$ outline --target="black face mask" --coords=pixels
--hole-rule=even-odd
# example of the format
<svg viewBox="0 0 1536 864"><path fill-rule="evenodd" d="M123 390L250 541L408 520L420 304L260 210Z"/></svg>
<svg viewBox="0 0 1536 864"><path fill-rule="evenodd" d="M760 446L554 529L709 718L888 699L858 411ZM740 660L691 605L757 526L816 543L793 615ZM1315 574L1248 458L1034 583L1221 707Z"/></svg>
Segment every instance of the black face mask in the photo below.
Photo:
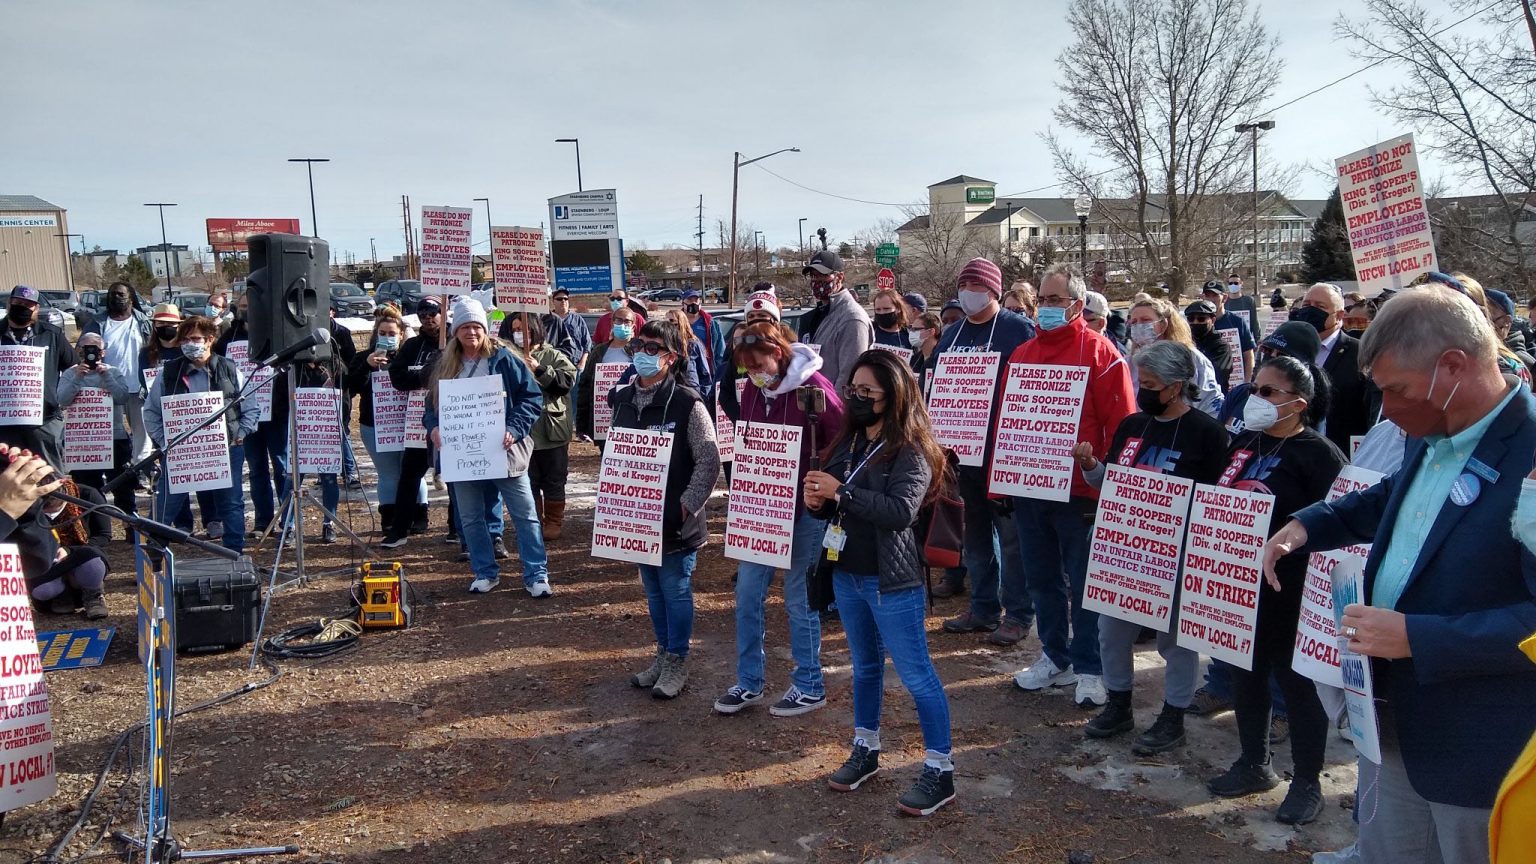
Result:
<svg viewBox="0 0 1536 864"><path fill-rule="evenodd" d="M1161 389L1155 389L1140 387L1137 393L1137 406L1141 411L1153 416L1161 416L1167 409L1169 405L1161 400Z"/></svg>
<svg viewBox="0 0 1536 864"><path fill-rule="evenodd" d="M1191 336L1195 340L1200 340L1206 338L1212 331L1212 323L1190 323Z"/></svg>
<svg viewBox="0 0 1536 864"><path fill-rule="evenodd" d="M175 326L158 326L155 331L158 338L165 342L175 341L179 329Z"/></svg>
<svg viewBox="0 0 1536 864"><path fill-rule="evenodd" d="M12 305L8 307L7 316L8 321L13 325L17 327L24 327L30 325L34 318L35 310L19 305Z"/></svg>
<svg viewBox="0 0 1536 864"><path fill-rule="evenodd" d="M697 315L700 311L700 305L696 303L686 304L684 308L687 314L692 315Z"/></svg>
<svg viewBox="0 0 1536 864"><path fill-rule="evenodd" d="M247 310L237 307L233 314L233 320L238 321L245 321L247 316Z"/></svg>
<svg viewBox="0 0 1536 864"><path fill-rule="evenodd" d="M900 320L899 312L893 312L875 313L873 319L877 326L888 330L894 328Z"/></svg>
<svg viewBox="0 0 1536 864"><path fill-rule="evenodd" d="M121 314L127 312L131 307L131 303L128 297L119 295L109 295L107 302L107 308L110 313L115 314Z"/></svg>
<svg viewBox="0 0 1536 864"><path fill-rule="evenodd" d="M1302 306L1292 309L1291 320L1302 321L1309 324L1321 334L1326 328L1328 313L1321 309L1310 306Z"/></svg>
<svg viewBox="0 0 1536 864"><path fill-rule="evenodd" d="M875 399L864 399L854 396L845 400L845 408L850 421L855 429L865 429L878 420L880 416L875 410Z"/></svg>

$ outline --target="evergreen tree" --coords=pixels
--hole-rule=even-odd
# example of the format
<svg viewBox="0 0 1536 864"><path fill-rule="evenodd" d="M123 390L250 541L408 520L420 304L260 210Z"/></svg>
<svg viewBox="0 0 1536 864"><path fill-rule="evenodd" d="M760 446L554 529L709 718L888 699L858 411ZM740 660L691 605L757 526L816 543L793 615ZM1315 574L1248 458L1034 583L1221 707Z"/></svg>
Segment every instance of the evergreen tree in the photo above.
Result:
<svg viewBox="0 0 1536 864"><path fill-rule="evenodd" d="M130 255L127 260L122 273L123 279L139 294L152 296L152 291L159 283L148 265L136 255Z"/></svg>
<svg viewBox="0 0 1536 864"><path fill-rule="evenodd" d="M1302 281L1307 284L1339 280L1347 281L1356 279L1339 189L1336 185L1322 213L1312 228L1312 235L1302 248Z"/></svg>

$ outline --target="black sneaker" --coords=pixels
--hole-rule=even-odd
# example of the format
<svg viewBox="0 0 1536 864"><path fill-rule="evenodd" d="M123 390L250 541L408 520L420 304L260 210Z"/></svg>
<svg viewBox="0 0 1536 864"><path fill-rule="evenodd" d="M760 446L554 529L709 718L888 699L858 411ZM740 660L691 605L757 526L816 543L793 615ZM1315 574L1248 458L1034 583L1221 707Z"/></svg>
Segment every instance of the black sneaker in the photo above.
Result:
<svg viewBox="0 0 1536 864"><path fill-rule="evenodd" d="M1132 754L1144 756L1159 754L1176 748L1184 743L1186 738L1183 722L1184 710L1166 704L1152 726L1136 738L1132 746Z"/></svg>
<svg viewBox="0 0 1536 864"><path fill-rule="evenodd" d="M493 538L493 549L494 557L498 560L506 560L512 557L510 553L505 545L501 536L497 536Z"/></svg>
<svg viewBox="0 0 1536 864"><path fill-rule="evenodd" d="M82 601L84 609L83 614L87 620L100 620L109 617L110 612L105 601L102 590L84 591Z"/></svg>
<svg viewBox="0 0 1536 864"><path fill-rule="evenodd" d="M1276 812L1276 820L1282 824L1293 825L1304 825L1315 821L1320 815L1324 802L1319 780L1293 779L1284 800Z"/></svg>
<svg viewBox="0 0 1536 864"><path fill-rule="evenodd" d="M390 533L381 541L380 546L383 548L388 548L393 549L405 546L407 542L407 536L403 534Z"/></svg>
<svg viewBox="0 0 1536 864"><path fill-rule="evenodd" d="M445 534L442 541L444 544L451 545L460 543L460 540L458 536L455 532L450 531Z"/></svg>
<svg viewBox="0 0 1536 864"><path fill-rule="evenodd" d="M797 716L808 713L823 707L827 704L825 696L811 696L799 691L797 687L791 685L782 698L769 708L769 712L772 716L781 717Z"/></svg>
<svg viewBox="0 0 1536 864"><path fill-rule="evenodd" d="M1089 721L1084 730L1086 737L1098 739L1106 739L1134 729L1134 719L1131 702L1132 695L1130 691L1108 691L1106 705L1099 714Z"/></svg>
<svg viewBox="0 0 1536 864"><path fill-rule="evenodd" d="M1240 759L1222 775L1207 782L1208 791L1220 797L1241 797L1271 790L1279 784L1280 780L1267 762L1261 765L1252 765Z"/></svg>
<svg viewBox="0 0 1536 864"><path fill-rule="evenodd" d="M751 691L739 685L734 685L714 702L714 710L722 714L732 714L737 713L750 705L763 701L764 695L762 691Z"/></svg>
<svg viewBox="0 0 1536 864"><path fill-rule="evenodd" d="M828 778L828 785L834 790L842 792L854 791L865 782L877 774L879 770L879 751L871 749L857 742L852 748L850 755L840 768Z"/></svg>
<svg viewBox="0 0 1536 864"><path fill-rule="evenodd" d="M898 808L905 814L915 816L925 816L930 815L955 798L953 770L945 771L925 764L919 777L912 787L898 799Z"/></svg>

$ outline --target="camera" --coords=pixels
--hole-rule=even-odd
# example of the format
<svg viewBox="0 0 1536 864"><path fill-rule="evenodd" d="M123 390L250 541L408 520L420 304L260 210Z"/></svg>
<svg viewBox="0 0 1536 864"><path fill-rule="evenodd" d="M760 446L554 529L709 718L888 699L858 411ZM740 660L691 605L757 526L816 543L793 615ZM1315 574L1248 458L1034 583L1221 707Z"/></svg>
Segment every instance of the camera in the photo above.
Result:
<svg viewBox="0 0 1536 864"><path fill-rule="evenodd" d="M99 366L102 358L102 351L100 346L92 345L86 345L81 348L81 356L84 363L91 368L95 368Z"/></svg>

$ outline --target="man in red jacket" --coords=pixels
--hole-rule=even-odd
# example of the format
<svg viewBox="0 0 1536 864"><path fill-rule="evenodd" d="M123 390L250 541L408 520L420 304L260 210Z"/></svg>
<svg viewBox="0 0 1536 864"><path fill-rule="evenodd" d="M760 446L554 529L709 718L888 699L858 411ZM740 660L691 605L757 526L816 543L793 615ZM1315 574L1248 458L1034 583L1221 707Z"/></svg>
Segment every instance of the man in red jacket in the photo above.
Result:
<svg viewBox="0 0 1536 864"><path fill-rule="evenodd" d="M1085 481L1079 468L1074 464L1070 499L1067 503L1015 496L1014 511L1026 580L1036 613L1042 657L1014 677L1018 687L1030 691L1076 683L1075 701L1082 707L1102 706L1106 700L1099 655L1097 614L1083 609L1084 585L1098 491ZM1008 362L1086 367L1089 372L1075 441L1092 443L1095 455L1103 461L1120 421L1135 411L1136 399L1129 364L1110 340L1088 327L1082 317L1087 294L1086 284L1074 268L1063 264L1046 269L1038 293L1038 332L1036 338L1017 347Z"/></svg>

